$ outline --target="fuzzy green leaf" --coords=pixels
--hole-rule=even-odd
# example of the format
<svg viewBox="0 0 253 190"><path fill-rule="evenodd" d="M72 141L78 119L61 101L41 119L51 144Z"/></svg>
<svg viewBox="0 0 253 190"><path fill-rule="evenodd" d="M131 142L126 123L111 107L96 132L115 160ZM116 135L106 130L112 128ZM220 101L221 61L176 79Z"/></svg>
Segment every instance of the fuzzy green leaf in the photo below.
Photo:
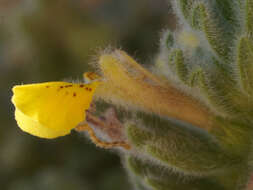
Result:
<svg viewBox="0 0 253 190"><path fill-rule="evenodd" d="M196 0L179 0L180 7L183 14L185 18L186 19L191 18L191 9L193 8L194 2Z"/></svg>
<svg viewBox="0 0 253 190"><path fill-rule="evenodd" d="M192 22L191 24L194 29L196 29L201 30L202 28L201 12L201 8L200 6L196 6L193 10L192 17Z"/></svg>
<svg viewBox="0 0 253 190"><path fill-rule="evenodd" d="M212 13L206 8L204 4L200 4L199 7L201 11L202 18L203 24L203 30L205 34L208 41L213 49L221 59L225 60L229 60L230 51L230 47L232 46L231 42L233 42L231 34L231 30L227 28L225 29L221 28L221 23L216 22L216 20L221 21L215 17L218 15L212 15Z"/></svg>
<svg viewBox="0 0 253 190"><path fill-rule="evenodd" d="M176 52L175 59L176 69L177 75L181 81L184 81L182 82L187 83L188 81L187 82L188 76L188 69L183 56L183 52L181 50L177 50Z"/></svg>

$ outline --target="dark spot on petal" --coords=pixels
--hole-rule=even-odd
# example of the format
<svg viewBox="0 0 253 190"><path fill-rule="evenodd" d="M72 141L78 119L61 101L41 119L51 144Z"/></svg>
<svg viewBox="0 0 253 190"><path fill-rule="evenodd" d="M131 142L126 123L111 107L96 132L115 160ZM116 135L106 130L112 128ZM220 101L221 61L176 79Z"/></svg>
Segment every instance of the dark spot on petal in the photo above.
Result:
<svg viewBox="0 0 253 190"><path fill-rule="evenodd" d="M51 86L46 86L46 88L49 88Z"/></svg>
<svg viewBox="0 0 253 190"><path fill-rule="evenodd" d="M82 84L80 84L80 88L83 88L85 86Z"/></svg>
<svg viewBox="0 0 253 190"><path fill-rule="evenodd" d="M72 87L74 85L66 85L65 88Z"/></svg>
<svg viewBox="0 0 253 190"><path fill-rule="evenodd" d="M84 89L88 91L90 89L87 87Z"/></svg>
<svg viewBox="0 0 253 190"><path fill-rule="evenodd" d="M60 86L60 88L63 88L63 86Z"/></svg>
<svg viewBox="0 0 253 190"><path fill-rule="evenodd" d="M73 97L77 96L76 95L75 91L73 94Z"/></svg>
<svg viewBox="0 0 253 190"><path fill-rule="evenodd" d="M90 88L87 90L92 91L92 89Z"/></svg>

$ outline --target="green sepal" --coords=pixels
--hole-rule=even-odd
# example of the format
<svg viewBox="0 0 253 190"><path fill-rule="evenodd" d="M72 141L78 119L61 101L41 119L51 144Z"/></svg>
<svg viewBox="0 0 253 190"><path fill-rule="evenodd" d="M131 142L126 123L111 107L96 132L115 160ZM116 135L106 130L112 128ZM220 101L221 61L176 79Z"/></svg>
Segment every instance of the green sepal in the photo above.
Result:
<svg viewBox="0 0 253 190"><path fill-rule="evenodd" d="M240 159L242 162L244 158L248 158L246 156L249 152L251 147L251 143L250 142L253 134L253 130L249 121L246 119L242 121L239 119L232 119L219 117L215 117L212 122L213 122L214 127L208 132L211 134L218 140L221 147L227 152L235 157L241 157Z"/></svg>
<svg viewBox="0 0 253 190"><path fill-rule="evenodd" d="M230 153L226 153L219 145L212 136L199 129L192 126L163 118L154 115L142 113L136 113L137 117L143 122L133 125L127 125L127 134L129 142L142 154L144 154L151 158L159 161L163 166L167 166L168 168L172 168L184 174L201 175L206 175L212 173L218 172L233 164L236 159L230 159Z"/></svg>
<svg viewBox="0 0 253 190"><path fill-rule="evenodd" d="M191 190L204 190L202 189L209 190L224 190L223 186L218 184L217 180L211 178L205 177L186 177L165 168L162 168L157 164L153 162L146 160L141 160L130 155L127 159L127 167L136 177L137 178L142 178L144 183L145 183L151 187L151 189L156 190L186 190L184 189Z"/></svg>

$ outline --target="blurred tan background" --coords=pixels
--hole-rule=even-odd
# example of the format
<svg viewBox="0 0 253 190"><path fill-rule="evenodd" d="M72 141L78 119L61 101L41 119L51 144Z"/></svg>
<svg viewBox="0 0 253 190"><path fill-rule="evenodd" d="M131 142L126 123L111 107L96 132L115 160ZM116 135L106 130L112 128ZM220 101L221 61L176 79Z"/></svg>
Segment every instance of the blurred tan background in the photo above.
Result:
<svg viewBox="0 0 253 190"><path fill-rule="evenodd" d="M98 51L109 46L121 48L138 59L142 64L152 64L152 56L156 54L159 46L159 37L162 29L173 26L173 18L166 0L31 0L0 0L0 190L7 190L127 190L132 189L119 157L111 151L107 151L97 148L82 136L74 132L70 135L53 140L40 139L23 133L17 126L13 114L14 108L10 101L12 93L11 89L14 84L41 82L67 79L80 80L83 72L93 69L86 63L91 62Z"/></svg>

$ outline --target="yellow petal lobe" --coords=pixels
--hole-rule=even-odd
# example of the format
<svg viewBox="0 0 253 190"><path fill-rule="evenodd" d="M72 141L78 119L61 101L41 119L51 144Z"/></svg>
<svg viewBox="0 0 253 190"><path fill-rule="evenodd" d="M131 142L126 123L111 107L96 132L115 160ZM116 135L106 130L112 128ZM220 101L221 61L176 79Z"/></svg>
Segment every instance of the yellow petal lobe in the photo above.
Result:
<svg viewBox="0 0 253 190"><path fill-rule="evenodd" d="M16 109L15 112L15 118L18 124L23 131L33 135L36 136L44 138L53 138L66 135L69 133L69 130L59 130L59 131L47 128L47 127L42 125L38 122L27 116L20 111L21 110Z"/></svg>
<svg viewBox="0 0 253 190"><path fill-rule="evenodd" d="M85 119L85 112L89 107L92 100L92 97L96 88L99 84L99 82L93 82L89 84L74 84L66 82L48 82L44 83L23 85L13 86L13 93L12 102L16 108L15 113L15 118L20 128L24 131L32 135L44 138L54 138L66 135L81 122Z"/></svg>

